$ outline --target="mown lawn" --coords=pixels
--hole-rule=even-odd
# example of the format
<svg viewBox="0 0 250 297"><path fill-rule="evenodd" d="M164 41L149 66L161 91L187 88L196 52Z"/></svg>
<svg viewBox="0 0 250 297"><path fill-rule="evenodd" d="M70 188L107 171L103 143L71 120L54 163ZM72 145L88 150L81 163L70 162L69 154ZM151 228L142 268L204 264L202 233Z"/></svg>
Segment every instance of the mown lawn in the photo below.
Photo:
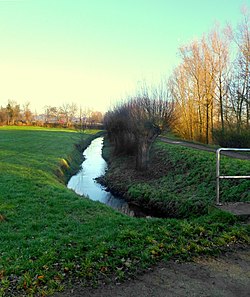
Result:
<svg viewBox="0 0 250 297"><path fill-rule="evenodd" d="M45 296L64 289L71 282L80 282L84 285L96 285L103 280L120 280L129 276L159 260L177 257L184 259L189 259L199 254L213 254L218 252L219 248L238 243L245 244L249 243L249 228L237 222L234 216L211 209L207 215L189 219L140 219L127 217L99 203L78 196L66 188L64 183L66 179L68 166L76 167L76 162L80 161L81 155L76 149L75 144L81 144L78 148L88 144L93 135L86 133L82 135L74 131L54 129L28 128L12 128L0 127L0 134L0 296L7 296L36 295Z"/></svg>

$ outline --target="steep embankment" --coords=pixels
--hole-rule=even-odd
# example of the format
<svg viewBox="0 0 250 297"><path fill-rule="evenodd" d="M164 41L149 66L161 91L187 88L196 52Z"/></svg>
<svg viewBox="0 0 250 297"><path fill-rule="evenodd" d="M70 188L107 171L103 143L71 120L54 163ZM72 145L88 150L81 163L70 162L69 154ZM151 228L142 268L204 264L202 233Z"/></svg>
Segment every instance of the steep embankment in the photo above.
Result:
<svg viewBox="0 0 250 297"><path fill-rule="evenodd" d="M104 178L104 182L110 189L123 195L128 200L145 208L153 210L163 217L172 217L185 218L190 216L207 214L213 205L215 200L216 173L216 159L215 154L204 151L200 151L180 146L168 144L159 141L154 144L151 155L150 171L141 173L134 170L134 158L122 156L113 158L109 158L109 170ZM233 180L223 180L221 183L222 192L221 197L222 201L250 201L250 180L244 180L237 181ZM221 164L221 171L228 175L245 175L249 174L250 162L245 160L239 160L226 157L222 157ZM107 155L108 147L104 151L104 155Z"/></svg>

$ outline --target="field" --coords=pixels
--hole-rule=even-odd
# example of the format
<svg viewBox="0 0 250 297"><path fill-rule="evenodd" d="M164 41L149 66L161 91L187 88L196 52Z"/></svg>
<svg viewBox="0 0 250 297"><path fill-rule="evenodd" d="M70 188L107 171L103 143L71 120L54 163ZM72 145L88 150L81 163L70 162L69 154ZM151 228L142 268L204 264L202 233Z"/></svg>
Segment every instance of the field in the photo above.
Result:
<svg viewBox="0 0 250 297"><path fill-rule="evenodd" d="M189 259L200 254L217 254L220 249L237 244L249 244L249 228L240 222L233 216L214 209L211 204L203 216L193 216L186 219L171 218L167 219L152 218L148 219L131 218L121 214L99 203L78 196L66 188L65 183L70 173L76 170L81 158L79 150L84 148L95 135L87 132L83 134L68 130L56 129L1 127L0 132L0 288L0 296L41 295L45 296L57 291L61 291L72 283L95 286L102 282L121 280L142 270L161 259ZM187 160L182 160L185 174L191 178L194 168L189 168L193 162L203 164L204 159L199 156L185 165ZM159 186L163 192L167 178L161 177ZM141 190L140 185L133 184L131 195ZM167 153L164 153L165 148L159 147L164 159ZM178 164L177 157L172 162ZM189 192L194 191L190 185ZM203 197L200 193L199 200ZM177 179L181 182L181 176ZM247 193L244 189L241 193Z"/></svg>

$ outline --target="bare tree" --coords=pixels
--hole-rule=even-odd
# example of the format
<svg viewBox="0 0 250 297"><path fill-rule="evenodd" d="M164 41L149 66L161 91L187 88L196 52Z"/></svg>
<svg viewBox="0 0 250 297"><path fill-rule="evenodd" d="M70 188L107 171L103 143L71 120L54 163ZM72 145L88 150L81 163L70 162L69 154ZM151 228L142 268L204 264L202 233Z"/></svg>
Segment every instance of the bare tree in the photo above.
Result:
<svg viewBox="0 0 250 297"><path fill-rule="evenodd" d="M126 103L122 103L118 104L111 110L106 113L104 117L104 125L108 133L108 137L113 144L115 149L114 152L116 155L121 154L131 154L135 152L136 145L134 136L131 132L131 127L132 123L130 117L130 110L128 105L126 101Z"/></svg>
<svg viewBox="0 0 250 297"><path fill-rule="evenodd" d="M236 59L233 64L234 68L231 81L229 85L231 95L230 99L233 110L235 114L237 130L238 132L242 129L249 129L250 125L250 25L250 11L246 8L242 9L243 19L235 32L232 29L228 31L231 33L230 36L237 46L238 52Z"/></svg>
<svg viewBox="0 0 250 297"><path fill-rule="evenodd" d="M228 86L227 88L229 77L229 69L230 71L229 62L229 42L228 38L222 38L221 34L218 31L218 29L214 29L211 33L209 37L211 52L213 58L211 62L212 63L215 88L214 97L217 108L218 122L220 122L222 133L224 133L225 127L225 118L227 121L228 107L227 99L228 97Z"/></svg>
<svg viewBox="0 0 250 297"><path fill-rule="evenodd" d="M199 40L195 41L190 44L180 48L180 54L183 62L175 69L169 81L171 92L176 102L176 110L178 117L175 128L183 136L189 139L201 141L207 143L212 142L212 133L216 122L220 121L224 130L225 101L227 94L228 58L229 60L227 41L222 39L218 32L216 30Z"/></svg>
<svg viewBox="0 0 250 297"><path fill-rule="evenodd" d="M7 124L9 125L13 125L19 120L20 114L20 105L18 105L16 101L12 100L9 100L7 106L6 105L7 120Z"/></svg>
<svg viewBox="0 0 250 297"><path fill-rule="evenodd" d="M23 104L23 108L22 109L24 120L25 120L27 124L31 122L32 117L32 113L30 109L30 102L25 102L27 103Z"/></svg>
<svg viewBox="0 0 250 297"><path fill-rule="evenodd" d="M5 108L1 106L0 111L0 124L7 124L7 112L6 108Z"/></svg>
<svg viewBox="0 0 250 297"><path fill-rule="evenodd" d="M70 105L68 103L64 103L63 105L59 107L58 118L59 116L59 121L64 122L62 123L66 122L65 123L68 128L69 124L69 111Z"/></svg>
<svg viewBox="0 0 250 297"><path fill-rule="evenodd" d="M136 154L136 169L142 171L148 169L150 149L156 138L166 126L169 127L173 118L173 103L170 99L167 92L161 87L151 90L144 86L135 97L132 97L122 104L106 114L104 122L110 138L114 142L116 154L117 153L132 151Z"/></svg>
<svg viewBox="0 0 250 297"><path fill-rule="evenodd" d="M69 124L72 125L74 120L76 117L78 109L77 104L76 104L72 102L73 103L69 104Z"/></svg>
<svg viewBox="0 0 250 297"><path fill-rule="evenodd" d="M46 106L44 107L45 113L45 122L49 123L50 122L55 122L57 119L58 114L58 110L57 107L53 106Z"/></svg>
<svg viewBox="0 0 250 297"><path fill-rule="evenodd" d="M93 111L91 114L90 119L91 123L96 124L101 123L103 119L103 114L101 112L97 111Z"/></svg>

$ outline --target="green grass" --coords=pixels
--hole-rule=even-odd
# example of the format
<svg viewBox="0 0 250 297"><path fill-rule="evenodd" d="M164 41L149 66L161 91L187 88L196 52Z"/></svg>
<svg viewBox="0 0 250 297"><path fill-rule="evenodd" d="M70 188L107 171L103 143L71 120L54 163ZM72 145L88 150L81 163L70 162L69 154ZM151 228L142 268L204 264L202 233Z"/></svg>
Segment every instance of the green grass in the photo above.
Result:
<svg viewBox="0 0 250 297"><path fill-rule="evenodd" d="M152 166L157 161L156 170L164 172L161 176L157 176L151 171L149 180L138 177L131 171L132 164L128 164L134 159L122 157L114 159L110 167L109 173L106 178L109 186L114 189L124 192L127 197L138 204L143 205L147 208L154 208L165 216L179 218L185 218L197 215L208 214L209 210L215 203L216 191L216 154L204 151L200 151L176 145L171 145L157 140L152 151ZM221 196L221 202L250 201L250 180L220 180ZM222 156L221 159L221 174L228 175L249 175L250 169L250 161L234 159ZM132 179L128 183L128 175ZM157 156L156 161L153 156Z"/></svg>
<svg viewBox="0 0 250 297"><path fill-rule="evenodd" d="M64 183L69 167L81 159L81 155L77 149L84 148L94 136L88 133L82 134L67 130L57 129L2 127L0 131L0 289L0 296L7 296L36 295L45 296L61 290L71 282L81 282L87 285L97 285L102 278L113 280L117 279L121 280L154 263L160 259L167 259L175 257L187 259L200 254L215 254L219 248L237 243L249 243L249 229L237 222L234 216L212 209L209 215L190 220L164 219L140 219L127 217L99 203L78 196L66 187Z"/></svg>

